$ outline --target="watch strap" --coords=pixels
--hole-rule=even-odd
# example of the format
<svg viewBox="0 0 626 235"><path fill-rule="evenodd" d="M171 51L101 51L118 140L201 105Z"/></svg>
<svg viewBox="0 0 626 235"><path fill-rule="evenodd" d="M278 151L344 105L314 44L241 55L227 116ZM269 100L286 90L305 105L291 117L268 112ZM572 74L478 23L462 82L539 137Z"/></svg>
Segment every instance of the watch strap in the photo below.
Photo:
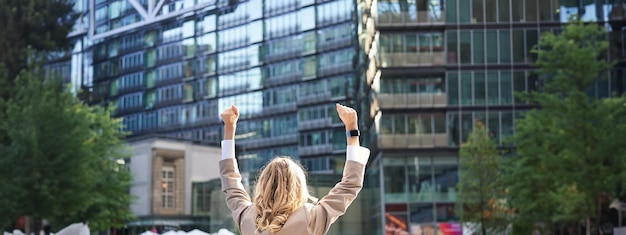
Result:
<svg viewBox="0 0 626 235"><path fill-rule="evenodd" d="M360 136L360 131L357 129L353 130L350 130L346 132L346 137L356 137Z"/></svg>

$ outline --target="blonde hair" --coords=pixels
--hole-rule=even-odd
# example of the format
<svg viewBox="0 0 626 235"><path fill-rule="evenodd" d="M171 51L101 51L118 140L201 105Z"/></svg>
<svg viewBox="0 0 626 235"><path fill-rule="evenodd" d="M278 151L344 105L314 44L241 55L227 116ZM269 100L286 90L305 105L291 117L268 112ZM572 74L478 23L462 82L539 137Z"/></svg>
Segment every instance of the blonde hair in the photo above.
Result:
<svg viewBox="0 0 626 235"><path fill-rule="evenodd" d="M291 214L296 210L301 207L309 200L316 201L317 199L312 197L308 191L304 169L300 164L288 157L276 157L265 166L256 181L254 197L256 212L256 226L258 230L273 233L280 231Z"/></svg>

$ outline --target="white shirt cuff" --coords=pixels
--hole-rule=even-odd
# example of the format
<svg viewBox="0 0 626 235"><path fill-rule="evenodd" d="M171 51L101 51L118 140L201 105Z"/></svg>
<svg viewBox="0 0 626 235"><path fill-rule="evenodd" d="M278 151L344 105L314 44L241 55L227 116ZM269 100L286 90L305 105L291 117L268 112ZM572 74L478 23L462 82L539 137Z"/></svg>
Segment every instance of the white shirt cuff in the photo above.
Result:
<svg viewBox="0 0 626 235"><path fill-rule="evenodd" d="M222 156L222 160L226 159L235 158L235 147L234 140L222 140L221 145Z"/></svg>
<svg viewBox="0 0 626 235"><path fill-rule="evenodd" d="M346 156L347 160L350 160L358 162L364 165L366 165L370 154L370 150L364 147L360 146L358 146L348 145L347 148L346 152Z"/></svg>

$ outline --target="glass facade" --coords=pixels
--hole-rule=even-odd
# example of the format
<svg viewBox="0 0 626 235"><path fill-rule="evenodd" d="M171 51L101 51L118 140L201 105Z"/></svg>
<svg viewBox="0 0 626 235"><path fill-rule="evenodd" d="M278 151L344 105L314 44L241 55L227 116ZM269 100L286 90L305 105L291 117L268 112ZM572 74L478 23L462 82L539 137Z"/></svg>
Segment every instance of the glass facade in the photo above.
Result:
<svg viewBox="0 0 626 235"><path fill-rule="evenodd" d="M49 73L59 74L87 93L84 98L93 104L117 106L115 116L122 117L125 128L134 137L153 135L216 144L223 138L219 112L231 104L237 104L242 115L236 135L241 170L252 175L273 156L286 155L299 159L306 168L322 181L316 182L316 195L323 195L330 181L336 182L345 162L345 131L334 110L336 102L356 107L361 115L362 143L372 150L364 188L359 198L357 212L342 220L330 234L428 234L459 219L455 213L456 187L458 180L458 148L466 140L476 121L484 122L499 144L504 145L515 129L515 121L534 106L521 101L515 94L540 90L542 78L533 72L532 64L537 58L530 52L544 32L558 33L571 14L579 14L585 20L598 22L605 25L610 49L607 58L618 62L608 79L589 89L589 94L602 97L626 91L626 17L620 9L626 7L626 0L357 0L180 0L160 1L138 0L134 4L126 0L79 0L75 6L83 15L71 36L75 43L70 56L58 55L61 59L48 67ZM194 186L193 215L217 217L226 213L214 183L206 182ZM210 228L219 228L221 221L211 219Z"/></svg>
<svg viewBox="0 0 626 235"><path fill-rule="evenodd" d="M375 234L430 234L459 221L455 213L456 187L458 180L458 149L467 138L477 121L484 123L497 143L504 147L509 146L508 138L514 134L516 121L535 105L521 101L515 94L540 90L543 78L534 73L532 65L538 58L530 51L537 46L541 34L548 32L559 33L571 15L579 14L583 20L597 22L607 27L610 49L606 59L618 61L617 68L610 73L608 80L599 82L587 92L600 98L624 91L624 16L620 15L623 0L576 1L556 0L418 0L414 1L392 0L361 1L361 11L367 20L363 20L361 33L363 50L369 60L365 77L369 99L366 105L371 117L365 124L369 129L369 141L373 151L369 187L380 191L379 213L371 213L371 219L381 225Z"/></svg>

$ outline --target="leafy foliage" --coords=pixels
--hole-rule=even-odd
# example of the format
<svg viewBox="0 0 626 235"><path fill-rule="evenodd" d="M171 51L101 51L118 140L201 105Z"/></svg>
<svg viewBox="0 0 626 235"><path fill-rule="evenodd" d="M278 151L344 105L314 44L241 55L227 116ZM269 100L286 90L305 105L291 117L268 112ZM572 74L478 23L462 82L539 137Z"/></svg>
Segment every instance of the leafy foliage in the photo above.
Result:
<svg viewBox="0 0 626 235"><path fill-rule="evenodd" d="M0 64L4 64L7 69L7 76L2 78L7 78L10 82L5 85L11 85L13 80L18 74L20 70L27 68L27 59L30 55L28 51L33 50L38 52L51 51L57 51L69 48L70 42L67 36L73 28L74 23L78 16L73 10L74 0L5 0L0 2L0 23L3 27L0 36Z"/></svg>
<svg viewBox="0 0 626 235"><path fill-rule="evenodd" d="M506 181L508 189L508 202L519 212L514 220L516 233L527 234L533 230L546 228L551 226L538 227L539 224L548 225L554 223L567 226L589 219L599 222L599 202L603 195L612 195L619 194L624 185L626 177L623 170L626 165L625 147L622 140L626 137L626 123L624 119L626 112L626 99L622 97L597 98L589 92L596 82L606 78L609 70L613 64L606 61L605 57L608 44L604 39L605 31L596 24L587 24L575 19L558 36L551 33L543 34L538 45L533 51L539 56L536 65L544 83L541 91L532 93L523 98L539 105L541 109L531 111L516 123L516 133L513 139L517 147L517 155L507 168Z"/></svg>
<svg viewBox="0 0 626 235"><path fill-rule="evenodd" d="M488 131L481 122L477 122L474 130L469 134L468 141L461 146L460 153L460 180L457 187L459 190L458 199L461 209L461 221L466 222L470 222L476 225L483 235L497 233L505 230L507 228L509 211L504 202L505 198L505 189L500 179L501 171L500 156L496 144L491 138Z"/></svg>
<svg viewBox="0 0 626 235"><path fill-rule="evenodd" d="M112 226L119 226L132 216L129 206L131 199L128 190L131 182L130 173L122 165L115 163L117 159L129 158L129 154L122 139L126 133L121 131L121 120L111 117L112 108L90 107L79 100L72 94L66 91L60 79L43 79L42 69L33 68L20 73L16 81L17 89L14 96L5 104L5 117L0 120L0 132L5 132L9 140L7 144L0 146L0 168L0 189L0 208L4 209L0 217L0 222L6 223L22 215L49 219L61 227L70 223L81 221L89 222L91 229L105 229Z"/></svg>

